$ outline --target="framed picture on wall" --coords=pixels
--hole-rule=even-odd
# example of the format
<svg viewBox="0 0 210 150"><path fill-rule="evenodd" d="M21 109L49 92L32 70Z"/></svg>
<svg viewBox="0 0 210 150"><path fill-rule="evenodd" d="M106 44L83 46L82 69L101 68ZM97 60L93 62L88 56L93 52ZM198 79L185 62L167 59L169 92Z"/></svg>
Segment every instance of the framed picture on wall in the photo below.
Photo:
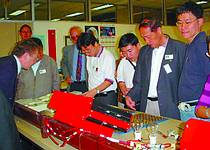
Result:
<svg viewBox="0 0 210 150"><path fill-rule="evenodd" d="M65 36L65 46L70 45L72 45L72 40L71 42L70 36Z"/></svg>
<svg viewBox="0 0 210 150"><path fill-rule="evenodd" d="M96 38L97 39L99 39L99 35L98 26L85 26L85 32L88 32L93 34Z"/></svg>
<svg viewBox="0 0 210 150"><path fill-rule="evenodd" d="M100 26L100 36L108 36L109 37L117 35L115 33L115 27L114 27Z"/></svg>

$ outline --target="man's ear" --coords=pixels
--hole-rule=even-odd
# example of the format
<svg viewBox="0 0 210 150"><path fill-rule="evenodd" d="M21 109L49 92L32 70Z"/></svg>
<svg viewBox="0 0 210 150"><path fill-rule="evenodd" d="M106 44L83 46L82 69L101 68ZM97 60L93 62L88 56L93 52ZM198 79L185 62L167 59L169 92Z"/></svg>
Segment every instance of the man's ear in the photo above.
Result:
<svg viewBox="0 0 210 150"><path fill-rule="evenodd" d="M161 27L158 27L156 30L157 33L162 34L162 30Z"/></svg>
<svg viewBox="0 0 210 150"><path fill-rule="evenodd" d="M140 43L137 43L136 45L138 49L139 51L141 47Z"/></svg>
<svg viewBox="0 0 210 150"><path fill-rule="evenodd" d="M198 21L200 29L204 24L205 22L204 18L199 18Z"/></svg>

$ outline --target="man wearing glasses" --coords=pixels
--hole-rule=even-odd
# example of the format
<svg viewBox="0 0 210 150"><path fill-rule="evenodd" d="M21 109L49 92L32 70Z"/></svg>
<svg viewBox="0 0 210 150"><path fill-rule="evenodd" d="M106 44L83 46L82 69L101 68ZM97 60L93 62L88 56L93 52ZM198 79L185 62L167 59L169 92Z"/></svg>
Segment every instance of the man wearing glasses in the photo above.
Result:
<svg viewBox="0 0 210 150"><path fill-rule="evenodd" d="M163 33L160 22L154 19L143 19L139 26L140 35L142 36L147 44L141 48L137 63L133 81L133 86L126 97L126 103L128 107L142 111L152 115L169 117L171 118L180 119L179 110L177 106L178 100L178 85L184 61L185 51L185 45L178 41L172 39Z"/></svg>
<svg viewBox="0 0 210 150"><path fill-rule="evenodd" d="M85 55L79 52L76 45L78 38L80 35L82 31L82 29L78 26L74 26L70 28L69 32L71 40L73 44L71 45L65 46L63 49L63 57L61 63L61 68L64 75L65 81L68 83L69 87L68 85L67 91L71 92L74 91L86 92L87 91L86 72L86 67L85 69L86 63L86 59Z"/></svg>
<svg viewBox="0 0 210 150"><path fill-rule="evenodd" d="M77 43L77 47L81 50L82 53L86 55L87 59L87 63L88 83L88 87L89 91L86 92L82 95L89 97L94 97L94 99L93 106L104 105L117 105L117 94L116 92L117 86L115 78L115 71L116 67L115 63L115 59L112 53L105 49L98 41L95 36L91 33L83 32L78 39Z"/></svg>
<svg viewBox="0 0 210 150"><path fill-rule="evenodd" d="M31 38L32 34L32 30L30 26L26 24L25 24L21 26L19 32L19 34L21 38L21 40L26 40L30 38Z"/></svg>
<svg viewBox="0 0 210 150"><path fill-rule="evenodd" d="M210 63L209 58L207 58L205 54L207 51L206 35L205 32L201 32L201 27L203 26L204 22L203 14L203 10L200 6L193 2L187 2L177 9L177 25L178 29L183 37L188 41L185 60L183 69L180 80L179 89L179 98L180 102L187 102L185 103L180 103L179 106L181 114L181 120L185 121L194 116L194 109L197 102L200 96L206 80L208 75L210 72Z"/></svg>

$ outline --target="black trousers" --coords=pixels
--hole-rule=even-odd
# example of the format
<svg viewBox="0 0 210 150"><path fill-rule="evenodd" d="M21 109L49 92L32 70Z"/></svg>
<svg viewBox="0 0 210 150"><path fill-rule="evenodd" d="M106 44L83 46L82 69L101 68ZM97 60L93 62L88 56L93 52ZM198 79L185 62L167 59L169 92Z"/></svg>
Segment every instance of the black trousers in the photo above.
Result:
<svg viewBox="0 0 210 150"><path fill-rule="evenodd" d="M87 91L88 91L87 84L87 82L85 81L81 81L83 82L75 82L71 83L71 84L68 88L68 92L77 91L79 91L83 93Z"/></svg>

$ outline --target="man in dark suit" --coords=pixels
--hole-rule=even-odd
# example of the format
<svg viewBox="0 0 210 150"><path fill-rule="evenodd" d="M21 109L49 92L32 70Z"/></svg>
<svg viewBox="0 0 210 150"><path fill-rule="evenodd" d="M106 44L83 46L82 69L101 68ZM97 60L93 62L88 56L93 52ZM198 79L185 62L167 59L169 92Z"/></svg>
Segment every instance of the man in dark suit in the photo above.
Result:
<svg viewBox="0 0 210 150"><path fill-rule="evenodd" d="M126 105L132 109L136 109L153 115L159 115L167 117L179 119L180 117L179 111L177 106L178 102L178 84L184 60L185 52L185 45L182 43L174 40L170 38L162 32L161 26L160 22L154 19L145 19L140 23L139 30L141 35L144 39L146 41L147 45L141 48L139 57L137 63L136 70L134 76L133 83L134 85L126 97Z"/></svg>
<svg viewBox="0 0 210 150"><path fill-rule="evenodd" d="M20 150L21 148L21 146L18 133L16 127L13 114L5 96L4 95L0 89L0 124L0 149L3 150Z"/></svg>
<svg viewBox="0 0 210 150"><path fill-rule="evenodd" d="M38 52L39 46L30 39L29 39L22 42L20 42L17 44L12 52L12 54L8 56L0 58L0 89L8 100L9 103L12 109L13 106L15 94L17 81L17 77L21 69L21 68L28 69L37 61Z"/></svg>
<svg viewBox="0 0 210 150"><path fill-rule="evenodd" d="M20 72L21 68L28 69L37 61L38 53L39 46L30 39L29 39L22 42L19 42L16 46L12 52L12 55L0 58L0 112L0 150L19 150L21 149L21 145L19 137L15 123L13 113L14 98L16 89L17 77L18 73Z"/></svg>
<svg viewBox="0 0 210 150"><path fill-rule="evenodd" d="M69 32L71 40L73 44L71 45L65 46L63 49L63 55L61 63L61 68L64 75L64 77L66 81L69 85L67 91L71 91L69 92L76 91L85 92L89 89L87 89L86 75L87 74L86 69L86 58L84 54L80 53L76 45L78 38L80 35L82 31L82 29L78 26L74 26L70 28ZM79 63L80 65L80 69L82 70L79 70Z"/></svg>

